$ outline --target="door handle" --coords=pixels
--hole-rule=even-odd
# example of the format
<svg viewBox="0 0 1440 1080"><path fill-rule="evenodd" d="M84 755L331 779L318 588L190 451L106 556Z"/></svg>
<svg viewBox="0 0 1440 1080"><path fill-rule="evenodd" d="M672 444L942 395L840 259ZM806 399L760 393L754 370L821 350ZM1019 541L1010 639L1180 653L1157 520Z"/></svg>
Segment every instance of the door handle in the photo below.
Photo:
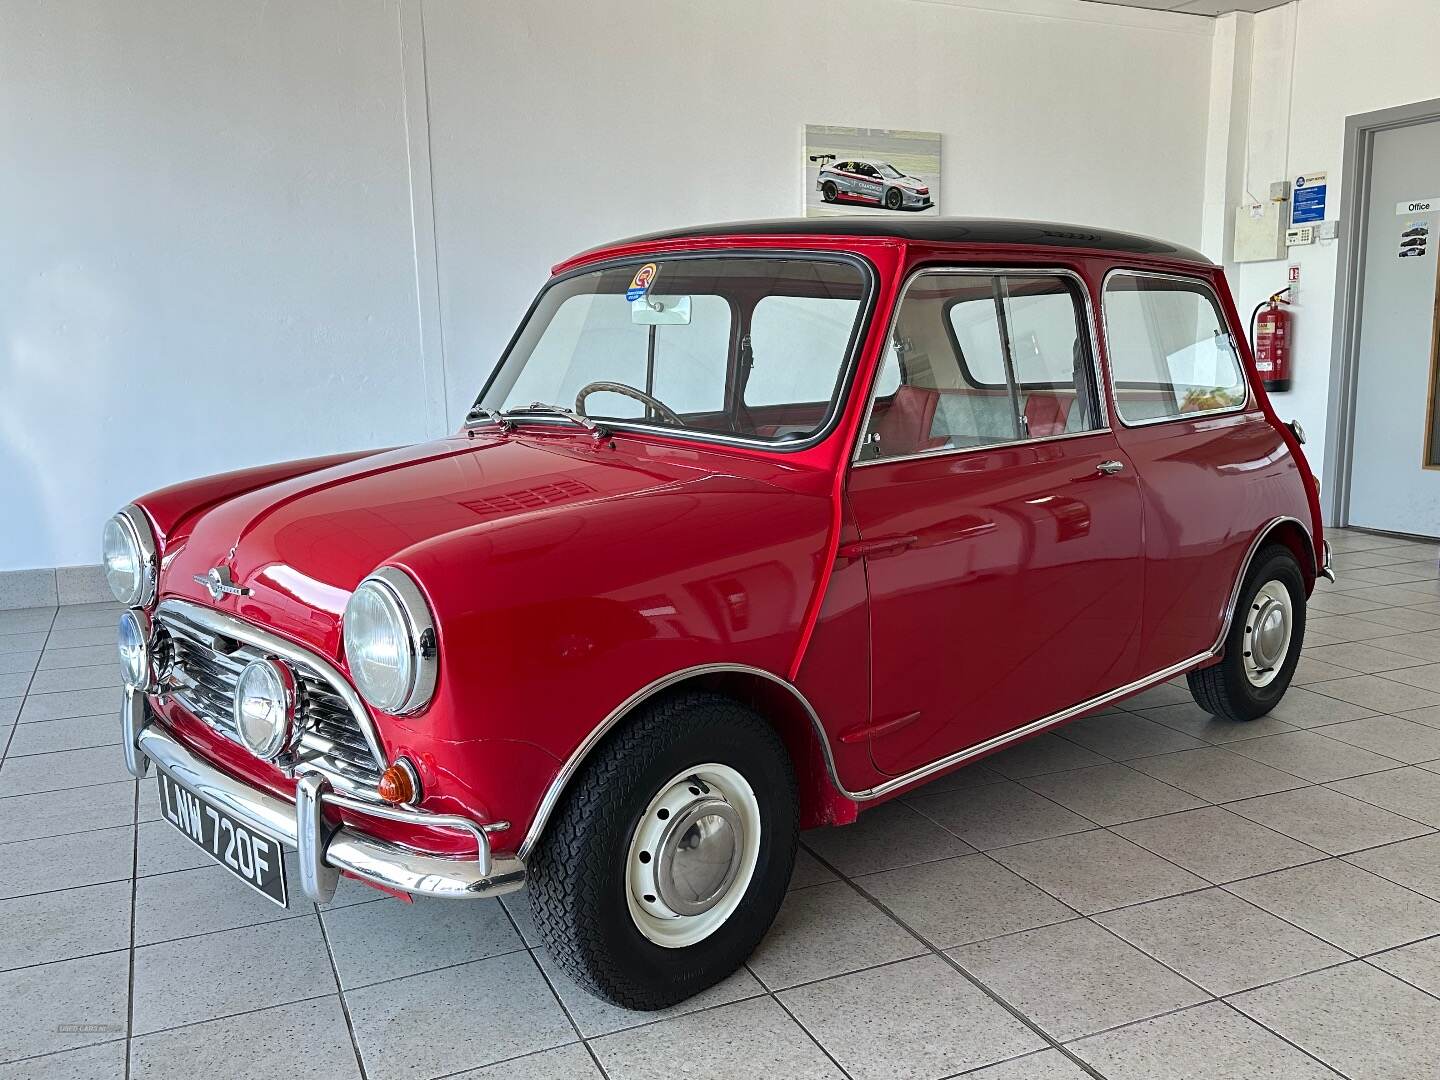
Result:
<svg viewBox="0 0 1440 1080"><path fill-rule="evenodd" d="M837 552L837 558L850 559L896 553L915 544L919 537L912 535L899 535L865 540L861 540L841 545Z"/></svg>
<svg viewBox="0 0 1440 1080"><path fill-rule="evenodd" d="M1125 467L1123 462L1111 459L1104 461L1096 465L1096 471L1101 474L1106 475L1114 475L1123 471Z"/></svg>

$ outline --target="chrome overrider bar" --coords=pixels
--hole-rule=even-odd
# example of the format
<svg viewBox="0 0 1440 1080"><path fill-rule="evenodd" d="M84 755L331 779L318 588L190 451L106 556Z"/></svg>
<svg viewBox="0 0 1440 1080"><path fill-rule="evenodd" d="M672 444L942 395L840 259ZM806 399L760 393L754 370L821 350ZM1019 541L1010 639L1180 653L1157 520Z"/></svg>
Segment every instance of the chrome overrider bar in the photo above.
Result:
<svg viewBox="0 0 1440 1080"><path fill-rule="evenodd" d="M444 815L364 802L334 792L325 777L310 771L299 776L294 805L218 770L172 737L150 714L144 692L126 688L121 711L122 742L127 768L138 780L144 778L151 762L176 782L256 831L299 851L299 892L318 904L331 900L342 870L392 890L445 898L480 898L515 891L525 884L525 868L522 859L491 853L488 831L499 826L484 826L457 815ZM322 820L324 806L340 807L388 820L411 822L420 826L464 830L476 841L476 857L451 857L421 853L369 835L348 824L329 826Z"/></svg>
<svg viewBox="0 0 1440 1080"><path fill-rule="evenodd" d="M1323 555L1319 575L1327 579L1332 583L1335 583L1336 577L1333 567L1333 559L1330 541L1327 539L1323 541Z"/></svg>

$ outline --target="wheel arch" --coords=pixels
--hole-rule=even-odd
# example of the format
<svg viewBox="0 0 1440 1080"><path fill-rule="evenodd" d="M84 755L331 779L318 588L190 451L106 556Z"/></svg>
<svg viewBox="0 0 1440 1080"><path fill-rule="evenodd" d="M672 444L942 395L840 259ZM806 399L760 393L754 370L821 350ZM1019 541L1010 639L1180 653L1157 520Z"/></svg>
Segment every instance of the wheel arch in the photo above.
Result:
<svg viewBox="0 0 1440 1080"><path fill-rule="evenodd" d="M1217 659L1221 657L1235 616L1241 591L1255 558L1268 542L1279 542L1294 554L1307 587L1307 595L1314 587L1318 571L1314 546L1309 530L1298 519L1288 516L1280 516L1270 520L1255 535L1237 573L1223 613L1222 624L1210 654Z"/></svg>
<svg viewBox="0 0 1440 1080"><path fill-rule="evenodd" d="M522 860L528 857L540 839L562 796L583 766L608 735L643 705L663 695L698 689L721 693L750 707L775 728L787 746L802 801L799 809L802 828L853 821L859 812L857 803L847 795L836 773L828 739L818 714L803 693L786 679L760 668L737 664L706 664L680 670L656 680L627 698L585 737L554 777L541 800L517 854Z"/></svg>

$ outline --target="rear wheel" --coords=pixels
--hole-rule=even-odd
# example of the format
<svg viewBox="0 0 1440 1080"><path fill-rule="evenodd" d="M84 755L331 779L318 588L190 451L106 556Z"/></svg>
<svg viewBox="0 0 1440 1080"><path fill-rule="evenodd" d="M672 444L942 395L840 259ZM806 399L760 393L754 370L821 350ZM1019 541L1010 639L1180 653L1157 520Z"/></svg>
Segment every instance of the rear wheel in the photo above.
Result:
<svg viewBox="0 0 1440 1080"><path fill-rule="evenodd" d="M1223 660L1213 666L1188 674L1187 681L1195 699L1206 711L1223 719L1245 722L1266 714L1278 704L1289 686L1299 660L1305 628L1306 598L1304 579L1293 553L1281 545L1271 545L1259 551L1242 587L1233 620L1225 644Z"/></svg>
<svg viewBox="0 0 1440 1080"><path fill-rule="evenodd" d="M704 691L677 695L645 707L597 749L571 784L529 866L532 914L552 956L571 977L601 998L632 1009L659 1010L692 996L736 971L770 926L787 889L797 844L797 796L794 776L784 744L766 720L731 699Z"/></svg>
<svg viewBox="0 0 1440 1080"><path fill-rule="evenodd" d="M826 180L822 186L822 197L825 202L835 202L838 197L838 186L832 181Z"/></svg>

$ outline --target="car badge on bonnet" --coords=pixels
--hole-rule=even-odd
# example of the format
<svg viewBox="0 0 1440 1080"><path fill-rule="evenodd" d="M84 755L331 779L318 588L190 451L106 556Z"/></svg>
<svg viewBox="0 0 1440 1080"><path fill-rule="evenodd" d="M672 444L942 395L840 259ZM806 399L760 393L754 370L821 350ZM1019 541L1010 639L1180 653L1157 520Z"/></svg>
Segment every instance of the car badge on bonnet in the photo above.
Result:
<svg viewBox="0 0 1440 1080"><path fill-rule="evenodd" d="M194 575L193 580L197 583L205 586L213 600L219 600L222 595L246 596L251 594L251 589L234 585L229 568L222 566L211 568L206 575Z"/></svg>

